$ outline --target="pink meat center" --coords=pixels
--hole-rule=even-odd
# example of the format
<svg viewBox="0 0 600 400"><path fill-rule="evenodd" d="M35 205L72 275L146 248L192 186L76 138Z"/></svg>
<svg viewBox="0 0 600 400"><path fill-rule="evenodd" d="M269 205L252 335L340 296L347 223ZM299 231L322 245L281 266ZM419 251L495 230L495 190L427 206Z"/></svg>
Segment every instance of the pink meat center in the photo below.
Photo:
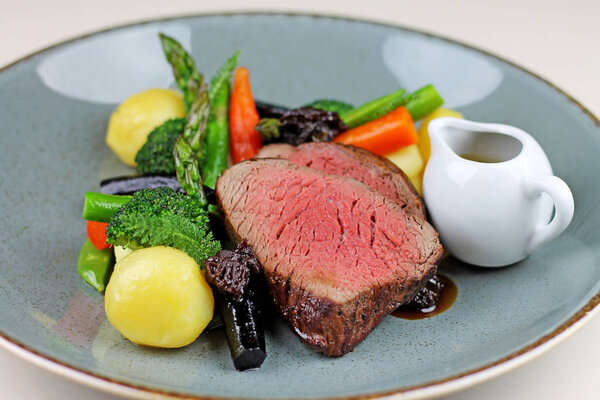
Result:
<svg viewBox="0 0 600 400"><path fill-rule="evenodd" d="M409 221L403 211L382 196L371 191L365 186L353 180L323 175L317 172L309 173L304 170L274 168L270 166L260 169L260 173L251 173L245 176L224 205L229 212L235 230L252 244L263 266L269 271L290 279L297 284L321 295L340 300L354 296L360 290L401 278L408 279L414 272L414 265L425 262L425 253L420 242L419 227L409 227Z"/></svg>
<svg viewBox="0 0 600 400"><path fill-rule="evenodd" d="M337 175L350 176L366 184L380 193L402 206L406 203L399 193L395 186L391 176L383 174L374 168L370 168L366 166L357 159L348 155L347 152L339 149L335 146L323 146L314 148L308 147L304 149L298 148L286 157L290 161L296 165L309 167L318 170Z"/></svg>

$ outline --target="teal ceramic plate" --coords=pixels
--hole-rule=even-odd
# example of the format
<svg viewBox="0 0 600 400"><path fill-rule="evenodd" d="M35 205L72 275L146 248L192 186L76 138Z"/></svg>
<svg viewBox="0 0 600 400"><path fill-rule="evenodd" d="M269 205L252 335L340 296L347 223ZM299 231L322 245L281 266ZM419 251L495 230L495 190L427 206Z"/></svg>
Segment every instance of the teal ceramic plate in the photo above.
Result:
<svg viewBox="0 0 600 400"><path fill-rule="evenodd" d="M543 80L493 55L435 36L391 26L342 19L295 15L241 15L200 16L145 23L106 31L58 45L4 68L0 74L0 164L2 168L0 203L0 330L2 343L36 363L99 388L122 394L150 397L159 394L205 398L335 398L433 395L464 387L519 364L550 347L589 317L600 300L600 213L596 205L600 194L600 136L598 120L565 94ZM500 269L474 269L449 257L439 267L458 284L458 299L449 311L428 320L410 321L389 317L353 352L341 358L328 358L306 348L280 320L271 324L267 338L268 356L261 370L243 373L234 372L223 333L204 333L196 343L180 350L156 350L138 347L122 338L105 319L102 297L80 280L75 268L78 252L85 238L85 226L80 217L84 191L97 189L100 179L129 172L103 144L108 115L123 98L147 87L173 85L170 72L161 54L156 33L169 32L191 48L201 70L209 76L236 49L242 49L241 63L251 69L256 98L292 106L323 97L343 99L358 104L400 86L412 90L432 81L451 106L471 120L512 124L532 134L545 149L556 173L570 185L576 201L575 217L567 231L520 264Z"/></svg>

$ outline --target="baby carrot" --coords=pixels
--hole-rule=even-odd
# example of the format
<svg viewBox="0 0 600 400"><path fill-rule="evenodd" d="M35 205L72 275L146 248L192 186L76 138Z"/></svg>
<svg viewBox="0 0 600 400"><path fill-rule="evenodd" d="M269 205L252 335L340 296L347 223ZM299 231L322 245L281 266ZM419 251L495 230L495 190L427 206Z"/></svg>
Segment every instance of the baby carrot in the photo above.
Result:
<svg viewBox="0 0 600 400"><path fill-rule="evenodd" d="M230 145L232 158L234 163L249 159L255 156L262 145L261 139L255 128L260 119L257 110L251 91L249 71L244 67L240 67L235 70L233 82L233 87L230 102L229 126L230 132Z"/></svg>
<svg viewBox="0 0 600 400"><path fill-rule="evenodd" d="M418 143L418 134L410 114L405 107L400 107L395 110L379 118L349 130L335 137L334 142L352 145L363 148L379 155L385 155L393 152L403 147Z"/></svg>

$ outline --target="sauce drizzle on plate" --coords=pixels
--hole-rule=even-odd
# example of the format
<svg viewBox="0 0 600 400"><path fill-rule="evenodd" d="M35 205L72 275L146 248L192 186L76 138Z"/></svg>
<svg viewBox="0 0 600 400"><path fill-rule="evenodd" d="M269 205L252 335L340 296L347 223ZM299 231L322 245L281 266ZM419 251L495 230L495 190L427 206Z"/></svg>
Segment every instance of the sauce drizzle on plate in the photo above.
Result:
<svg viewBox="0 0 600 400"><path fill-rule="evenodd" d="M437 300L434 305L423 308L419 306L414 301L398 308L390 314L393 316L401 319L415 320L429 318L442 313L450 308L456 300L458 293L457 285L447 276L438 273L426 283L426 288L437 293ZM437 277L437 283L435 279Z"/></svg>

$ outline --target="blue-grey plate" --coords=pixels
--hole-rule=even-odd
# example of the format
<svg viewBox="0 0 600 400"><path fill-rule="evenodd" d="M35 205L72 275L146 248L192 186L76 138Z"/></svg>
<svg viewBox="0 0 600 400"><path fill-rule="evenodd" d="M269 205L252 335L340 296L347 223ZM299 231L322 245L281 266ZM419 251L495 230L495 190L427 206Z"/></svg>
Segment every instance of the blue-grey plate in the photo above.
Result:
<svg viewBox="0 0 600 400"><path fill-rule="evenodd" d="M589 316L600 301L600 213L596 204L600 194L600 136L598 120L557 88L516 66L487 53L439 37L397 27L342 19L296 15L240 15L199 16L145 23L108 30L52 47L8 66L0 72L0 164L2 168L0 203L0 333L4 344L38 364L97 387L123 394L150 397L157 393L204 398L334 398L432 395L463 387L524 362L567 335ZM413 321L388 317L353 352L341 358L329 358L307 349L280 320L272 323L267 334L268 357L260 370L242 373L234 371L224 335L218 331L202 335L196 343L180 350L159 350L139 347L122 338L105 319L102 296L84 283L76 273L76 260L86 232L81 216L84 191L97 189L100 179L129 172L103 143L107 120L114 107L128 95L153 86L165 87L174 84L156 38L159 31L169 32L191 49L200 69L208 76L236 49L242 49L241 64L250 68L256 98L291 106L304 104L316 98L338 98L357 104L400 87L412 90L432 81L451 106L471 120L512 124L532 134L546 150L555 172L569 184L576 201L575 217L567 231L520 264L500 269L474 269L449 257L439 267L458 284L459 294L453 308L435 318Z"/></svg>

